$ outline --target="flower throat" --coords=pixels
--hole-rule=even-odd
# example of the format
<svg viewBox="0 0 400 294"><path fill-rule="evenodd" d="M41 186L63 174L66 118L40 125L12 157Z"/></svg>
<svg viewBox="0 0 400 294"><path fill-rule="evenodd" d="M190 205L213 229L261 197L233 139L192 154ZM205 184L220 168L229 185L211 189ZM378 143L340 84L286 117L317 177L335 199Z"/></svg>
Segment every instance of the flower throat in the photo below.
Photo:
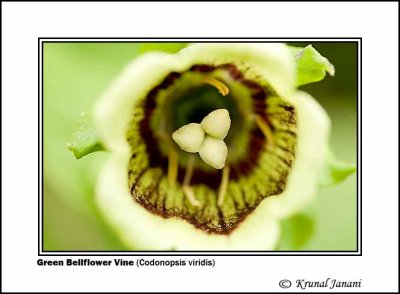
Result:
<svg viewBox="0 0 400 294"><path fill-rule="evenodd" d="M233 230L266 197L279 194L284 190L288 174L294 161L297 129L295 111L293 107L278 96L269 85L244 64L204 65L194 65L184 73L172 72L157 86L152 89L139 103L139 107L135 107L127 134L132 153L128 169L129 185L133 198L148 210L163 217L180 217L204 231L226 234ZM213 168L201 160L198 155L183 151L172 139L172 133L188 123L199 123L208 114L218 109L227 109L233 123L225 140L229 152L226 159L225 168L221 170ZM189 185L194 200L185 191ZM188 169L190 176L188 181Z"/></svg>

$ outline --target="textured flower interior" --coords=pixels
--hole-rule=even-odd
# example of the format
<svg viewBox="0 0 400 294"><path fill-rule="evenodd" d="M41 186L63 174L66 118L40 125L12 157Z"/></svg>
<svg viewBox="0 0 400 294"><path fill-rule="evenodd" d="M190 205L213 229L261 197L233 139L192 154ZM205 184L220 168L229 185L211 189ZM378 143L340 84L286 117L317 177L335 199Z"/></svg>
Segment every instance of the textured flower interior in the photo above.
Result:
<svg viewBox="0 0 400 294"><path fill-rule="evenodd" d="M214 65L198 64L183 72L171 72L142 99L138 101L132 111L131 121L126 136L131 148L131 156L128 170L129 178L129 187L133 198L150 212L166 218L177 217L185 220L204 231L225 234L230 232L268 196L280 194L285 189L286 181L295 157L297 125L294 107L279 97L266 80L253 69L243 63ZM172 132L188 123L199 123L209 112L221 108L228 109L232 120L231 128L225 140L229 151L226 164L230 169L229 181L223 204L217 206L217 197L222 171L211 168L198 158L196 159L191 184L196 197L202 205L198 208L190 204L182 189L182 183L190 154L183 152L171 139ZM173 185L168 181L168 155L171 148L177 151L179 165L177 183ZM210 78L220 81L229 88L229 94L225 96L219 95L218 90L203 81ZM271 133L267 137L256 122L261 119Z"/></svg>

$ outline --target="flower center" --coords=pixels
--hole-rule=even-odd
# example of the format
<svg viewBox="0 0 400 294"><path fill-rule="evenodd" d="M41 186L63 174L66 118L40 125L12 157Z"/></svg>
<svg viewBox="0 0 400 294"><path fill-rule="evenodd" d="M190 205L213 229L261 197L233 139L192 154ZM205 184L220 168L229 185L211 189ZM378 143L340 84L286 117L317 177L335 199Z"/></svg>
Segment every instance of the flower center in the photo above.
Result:
<svg viewBox="0 0 400 294"><path fill-rule="evenodd" d="M194 65L185 72L172 72L156 87L151 90L139 103L133 112L132 120L127 133L127 139L131 146L132 154L128 170L130 188L134 199L152 212L164 217L179 217L206 231L220 233L229 233L266 197L279 194L283 191L293 161L296 141L296 118L293 106L282 100L264 80L245 65L237 64L205 65ZM171 138L172 133L181 127L190 123L200 123L205 116L216 109L228 109L231 119L231 128L225 140L229 151L224 170L217 170L206 164L195 155L182 151ZM192 195L201 205L194 205ZM186 190L190 182L191 192ZM221 191L225 191L223 197L220 197ZM176 163L176 168L170 166Z"/></svg>

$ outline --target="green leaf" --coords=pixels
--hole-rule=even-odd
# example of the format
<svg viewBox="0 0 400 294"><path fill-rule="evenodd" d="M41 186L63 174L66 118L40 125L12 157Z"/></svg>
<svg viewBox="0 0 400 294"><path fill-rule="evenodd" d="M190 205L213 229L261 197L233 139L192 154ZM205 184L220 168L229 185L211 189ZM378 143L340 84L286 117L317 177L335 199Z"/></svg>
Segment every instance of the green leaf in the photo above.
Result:
<svg viewBox="0 0 400 294"><path fill-rule="evenodd" d="M281 238L277 248L277 250L298 250L302 248L311 238L314 234L315 230L315 222L313 216L306 214L302 213L294 216L288 219L282 220L281 225Z"/></svg>
<svg viewBox="0 0 400 294"><path fill-rule="evenodd" d="M356 165L352 164L346 163L335 158L335 157L331 151L329 151L326 162L319 181L321 186L331 186L342 182L349 176L356 172Z"/></svg>
<svg viewBox="0 0 400 294"><path fill-rule="evenodd" d="M294 47L289 47L295 57L296 62L297 66L297 86L299 86L315 82L321 81L325 76L327 71L332 77L335 73L335 67L330 63L328 59L324 57L316 50L309 44L306 48Z"/></svg>
<svg viewBox="0 0 400 294"><path fill-rule="evenodd" d="M187 43L141 43L139 49L139 53L144 53L150 51L161 51L171 53L176 53L187 46Z"/></svg>
<svg viewBox="0 0 400 294"><path fill-rule="evenodd" d="M98 151L105 150L98 138L97 133L92 120L91 115L85 112L82 112L77 122L77 126L75 130L72 134L71 142L67 144L68 149L73 152L74 156L79 159L91 153Z"/></svg>

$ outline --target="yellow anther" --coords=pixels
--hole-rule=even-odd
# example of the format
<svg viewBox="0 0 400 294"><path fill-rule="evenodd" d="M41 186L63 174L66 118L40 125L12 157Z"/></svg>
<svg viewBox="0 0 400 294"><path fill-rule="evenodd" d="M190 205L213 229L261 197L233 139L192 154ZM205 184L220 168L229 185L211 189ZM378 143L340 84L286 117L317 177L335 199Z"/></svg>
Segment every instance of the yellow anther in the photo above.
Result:
<svg viewBox="0 0 400 294"><path fill-rule="evenodd" d="M272 131L268 125L263 118L259 115L255 115L254 118L257 125L267 140L267 141L269 148L273 147L275 143L274 138Z"/></svg>
<svg viewBox="0 0 400 294"><path fill-rule="evenodd" d="M213 78L205 78L204 81L204 83L206 83L214 87L218 90L221 95L225 96L229 94L229 89L225 84L218 80Z"/></svg>

